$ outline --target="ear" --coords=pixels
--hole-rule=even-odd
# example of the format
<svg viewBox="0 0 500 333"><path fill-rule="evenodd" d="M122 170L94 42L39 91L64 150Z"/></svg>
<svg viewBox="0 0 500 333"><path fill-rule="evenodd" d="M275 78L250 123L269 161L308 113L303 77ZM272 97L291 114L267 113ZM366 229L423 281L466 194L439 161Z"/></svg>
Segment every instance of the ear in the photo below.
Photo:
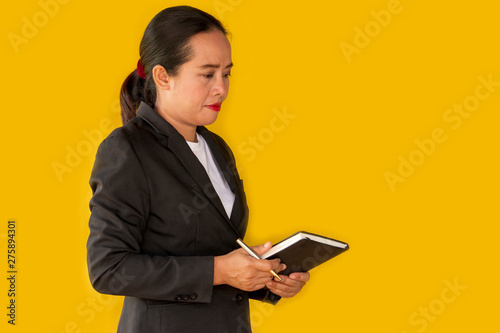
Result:
<svg viewBox="0 0 500 333"><path fill-rule="evenodd" d="M165 90L169 90L171 82L170 83L170 78L167 73L164 67L160 65L156 65L153 69L152 72L152 76L156 85L157 89Z"/></svg>

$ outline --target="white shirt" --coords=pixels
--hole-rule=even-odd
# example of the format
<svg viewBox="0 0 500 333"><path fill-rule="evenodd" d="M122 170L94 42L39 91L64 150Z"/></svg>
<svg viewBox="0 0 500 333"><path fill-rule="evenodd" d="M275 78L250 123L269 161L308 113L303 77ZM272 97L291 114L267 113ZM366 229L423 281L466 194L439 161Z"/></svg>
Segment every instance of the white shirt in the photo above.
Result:
<svg viewBox="0 0 500 333"><path fill-rule="evenodd" d="M218 167L216 164L210 149L202 136L196 133L197 142L186 141L189 146L204 167L208 175L210 180L216 191L223 205L228 217L230 218L235 199L235 194L231 190Z"/></svg>

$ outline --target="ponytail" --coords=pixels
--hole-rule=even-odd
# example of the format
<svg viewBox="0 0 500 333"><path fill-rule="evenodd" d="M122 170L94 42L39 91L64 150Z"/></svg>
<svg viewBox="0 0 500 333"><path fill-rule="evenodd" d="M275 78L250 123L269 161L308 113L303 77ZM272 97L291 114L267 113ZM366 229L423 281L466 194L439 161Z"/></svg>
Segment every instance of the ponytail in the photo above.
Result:
<svg viewBox="0 0 500 333"><path fill-rule="evenodd" d="M156 93L154 84L148 84L149 79L142 79L139 75L136 68L125 80L122 85L120 93L121 119L124 126L129 121L136 116L136 111L142 100L153 108L156 100Z"/></svg>
<svg viewBox="0 0 500 333"><path fill-rule="evenodd" d="M140 61L145 79L140 77L137 68L126 78L122 85L120 94L121 116L123 125L136 116L136 111L142 101L154 108L156 101L156 88L151 75L154 66L159 65L164 67L168 75L175 77L183 64L189 61L192 55L189 45L190 38L199 33L214 30L218 30L228 35L221 22L211 15L200 10L189 6L178 6L165 9L156 15L148 25L146 29L140 45Z"/></svg>

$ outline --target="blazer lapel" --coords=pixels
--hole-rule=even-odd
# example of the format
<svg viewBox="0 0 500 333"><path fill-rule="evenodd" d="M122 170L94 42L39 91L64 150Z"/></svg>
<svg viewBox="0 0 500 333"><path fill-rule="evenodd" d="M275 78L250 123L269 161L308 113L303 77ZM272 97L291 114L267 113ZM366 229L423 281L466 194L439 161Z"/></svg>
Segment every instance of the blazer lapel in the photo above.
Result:
<svg viewBox="0 0 500 333"><path fill-rule="evenodd" d="M166 121L153 109L142 101L136 113L147 122L158 132L167 136L168 138L166 145L175 155L202 190L205 195L218 210L233 230L238 234L238 232L231 222L223 206L221 201L214 188L203 166L198 159L192 152L182 135L170 124ZM208 144L217 162L221 166L220 156L216 158L216 150L220 155L219 149L212 148L214 144ZM229 182L231 188L231 183Z"/></svg>
<svg viewBox="0 0 500 333"><path fill-rule="evenodd" d="M197 130L199 134L203 136L209 147L216 162L219 167L222 174L229 186L232 192L238 195L238 190L237 181L240 179L236 179L237 175L234 174L233 170L230 165L228 158L225 157L222 152L223 147L220 147L218 143L214 139L210 132L205 127L201 126Z"/></svg>
<svg viewBox="0 0 500 333"><path fill-rule="evenodd" d="M179 134L180 138L169 137L168 147L176 156L181 162L200 187L205 195L217 208L227 221L229 221L229 217L228 217L220 199L207 174L205 169L196 156L192 152L182 136Z"/></svg>
<svg viewBox="0 0 500 333"><path fill-rule="evenodd" d="M209 146L213 156L217 163L221 172L229 186L231 190L235 195L235 200L230 219L233 225L238 231L240 238L243 238L246 230L248 217L248 209L243 187L238 173L234 164L234 159L228 151L229 148L222 143L219 143L220 138L217 140L217 136L201 125L197 130L204 138Z"/></svg>

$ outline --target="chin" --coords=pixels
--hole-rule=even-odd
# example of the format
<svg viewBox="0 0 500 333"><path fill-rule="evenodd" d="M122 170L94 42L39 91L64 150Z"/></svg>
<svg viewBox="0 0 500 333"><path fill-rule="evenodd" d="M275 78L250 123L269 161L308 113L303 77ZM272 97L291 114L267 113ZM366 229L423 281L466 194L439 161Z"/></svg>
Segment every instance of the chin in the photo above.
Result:
<svg viewBox="0 0 500 333"><path fill-rule="evenodd" d="M208 116L208 115L200 119L199 126L205 126L213 124L217 119L218 115L219 114L213 111L212 111L214 114Z"/></svg>

